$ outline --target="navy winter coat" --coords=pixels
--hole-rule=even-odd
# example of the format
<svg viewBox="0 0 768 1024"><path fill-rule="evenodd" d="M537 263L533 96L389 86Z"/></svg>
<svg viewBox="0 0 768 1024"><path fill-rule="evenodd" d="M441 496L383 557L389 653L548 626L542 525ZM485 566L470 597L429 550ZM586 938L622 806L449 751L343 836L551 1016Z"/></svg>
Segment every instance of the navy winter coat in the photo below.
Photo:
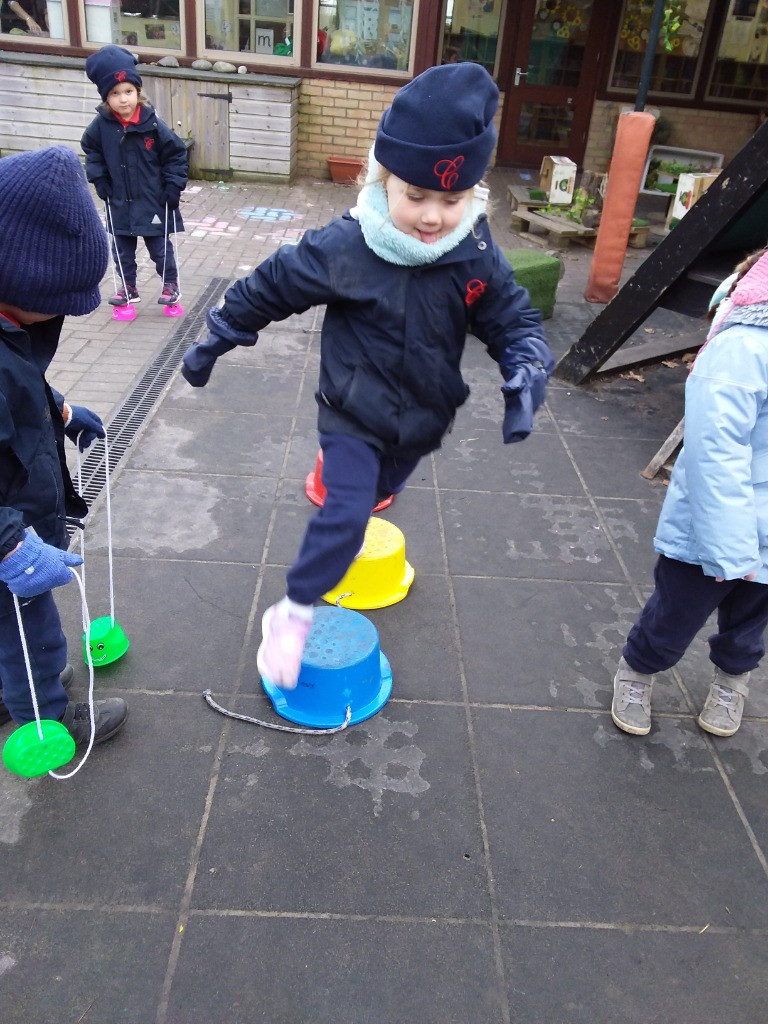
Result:
<svg viewBox="0 0 768 1024"><path fill-rule="evenodd" d="M164 188L169 185L183 192L188 180L188 156L183 142L158 116L150 104L142 105L139 122L124 127L108 107L104 103L98 107L97 115L83 134L81 145L86 158L85 169L89 182L106 181L111 185L110 210L112 223L107 225L114 234L141 237L163 235L165 222ZM184 231L181 214L175 210L175 231ZM174 231L174 215L168 211L168 232Z"/></svg>
<svg viewBox="0 0 768 1024"><path fill-rule="evenodd" d="M184 357L188 368L201 368L237 344L252 345L263 327L314 306L327 306L321 334L321 364L318 394L320 432L358 435L388 455L418 457L438 448L457 411L470 394L459 368L468 332L484 342L506 381L523 365L541 367L547 376L555 365L544 337L540 313L531 307L527 291L516 283L509 263L491 238L486 218L482 216L471 233L454 249L427 266L405 267L383 260L367 246L358 222L348 213L321 229L308 231L297 245L283 245L246 278L239 280L227 291L223 308L209 312L208 322L214 334Z"/></svg>
<svg viewBox="0 0 768 1024"><path fill-rule="evenodd" d="M64 424L53 393L45 381L45 372L55 352L64 318L59 317L22 328L0 315L0 559L10 552L23 537L24 527L32 526L44 542L66 549L68 543L65 515L83 516L88 507L74 491L64 460Z"/></svg>

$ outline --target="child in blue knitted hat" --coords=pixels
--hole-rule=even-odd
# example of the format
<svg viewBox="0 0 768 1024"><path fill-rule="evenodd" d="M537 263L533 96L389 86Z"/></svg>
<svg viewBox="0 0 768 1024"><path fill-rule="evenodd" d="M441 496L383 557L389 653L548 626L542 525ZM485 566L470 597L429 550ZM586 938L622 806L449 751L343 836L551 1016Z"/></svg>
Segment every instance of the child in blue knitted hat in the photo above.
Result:
<svg viewBox="0 0 768 1024"><path fill-rule="evenodd" d="M79 746L88 743L90 735L89 704L70 702L65 689L74 673L66 663L67 647L51 588L70 582L71 568L83 560L68 552L67 517L81 518L89 510L72 485L64 454L65 434L83 449L105 433L100 417L86 408L68 403L48 385L44 375L55 353L65 315L81 316L91 312L100 304L99 286L108 262L108 243L76 154L62 145L0 159L0 402L0 722L11 718L20 725L36 720L13 597L19 599L40 717L62 721ZM94 702L95 743L104 742L122 726L128 711L123 699L113 698Z"/></svg>
<svg viewBox="0 0 768 1024"><path fill-rule="evenodd" d="M108 301L116 307L138 302L136 252L138 236L142 237L163 284L158 303L171 306L179 301L178 271L170 233L184 231L179 208L180 196L188 182L188 158L184 143L162 120L142 92L142 80L136 69L136 58L120 46L108 45L86 59L86 74L96 86L102 99L97 115L82 136L81 145L86 157L86 173L100 197L107 205L107 227L113 238L113 255L122 285Z"/></svg>
<svg viewBox="0 0 768 1024"><path fill-rule="evenodd" d="M206 385L217 357L240 345L253 345L264 326L313 306L326 305L321 340L318 423L323 460L324 505L309 521L297 559L287 573L286 598L264 612L257 664L262 676L281 688L295 687L316 601L338 584L361 548L370 512L382 497L400 492L421 458L436 449L470 391L459 368L468 332L481 339L500 368L505 410L502 432L505 443L523 440L533 430L533 414L543 400L554 361L545 340L539 311L531 308L528 293L516 283L509 262L492 240L483 206L488 191L479 186L497 141L493 119L498 103L498 88L480 64L460 63L431 68L403 87L381 119L356 207L321 230L307 232L297 246L284 246L227 291L223 307L208 312L208 339L188 349L181 372L196 387Z"/></svg>

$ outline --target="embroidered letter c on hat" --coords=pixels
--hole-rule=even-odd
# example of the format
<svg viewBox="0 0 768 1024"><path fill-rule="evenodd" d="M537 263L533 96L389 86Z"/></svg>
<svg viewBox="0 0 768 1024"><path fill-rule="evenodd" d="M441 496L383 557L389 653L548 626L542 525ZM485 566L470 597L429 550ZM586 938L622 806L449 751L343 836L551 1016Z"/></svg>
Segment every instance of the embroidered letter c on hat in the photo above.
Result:
<svg viewBox="0 0 768 1024"><path fill-rule="evenodd" d="M97 88L102 100L106 100L108 94L115 86L127 81L139 88L142 84L142 80L136 69L137 60L127 49L114 45L107 45L87 58L85 66L86 74Z"/></svg>
<svg viewBox="0 0 768 1024"><path fill-rule="evenodd" d="M463 191L477 184L487 170L497 137L493 119L499 100L498 88L486 70L479 64L466 62L435 67L426 70L397 92L391 105L381 118L374 146L374 154L378 163L404 181L422 188L441 191Z"/></svg>

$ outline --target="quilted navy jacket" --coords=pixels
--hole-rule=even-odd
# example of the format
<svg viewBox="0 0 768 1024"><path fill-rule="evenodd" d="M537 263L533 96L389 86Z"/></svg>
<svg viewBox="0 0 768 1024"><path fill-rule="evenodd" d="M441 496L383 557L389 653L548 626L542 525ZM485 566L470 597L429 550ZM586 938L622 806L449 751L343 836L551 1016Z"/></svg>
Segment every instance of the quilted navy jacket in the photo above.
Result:
<svg viewBox="0 0 768 1024"><path fill-rule="evenodd" d="M87 505L75 494L63 459L64 427L55 396L45 381L45 372L56 350L63 320L61 316L22 329L0 315L0 558L12 550L22 537L24 528L31 525L44 541L62 548L68 547L65 514L81 516L87 512Z"/></svg>
<svg viewBox="0 0 768 1024"><path fill-rule="evenodd" d="M315 306L327 306L321 334L321 368L317 395L320 431L357 435L388 454L417 457L436 449L469 391L459 368L468 332L484 342L506 382L518 367L533 363L548 375L555 364L544 337L540 313L531 307L527 291L516 283L511 266L491 238L485 216L478 221L474 232L448 253L427 266L405 267L381 259L366 245L358 222L347 213L319 230L308 231L297 245L282 245L247 278L239 280L227 291L223 308L209 312L208 322L215 335L194 348L197 366L240 344L251 345L266 325Z"/></svg>
<svg viewBox="0 0 768 1024"><path fill-rule="evenodd" d="M85 167L88 181L107 180L111 185L110 211L114 234L141 237L163 235L165 221L164 186L171 185L182 191L188 182L188 158L184 143L162 120L150 104L141 105L141 115L138 123L124 126L104 104L99 106L97 115L83 134L81 145L86 158ZM181 214L176 209L174 217L169 210L168 221L169 231L184 231Z"/></svg>

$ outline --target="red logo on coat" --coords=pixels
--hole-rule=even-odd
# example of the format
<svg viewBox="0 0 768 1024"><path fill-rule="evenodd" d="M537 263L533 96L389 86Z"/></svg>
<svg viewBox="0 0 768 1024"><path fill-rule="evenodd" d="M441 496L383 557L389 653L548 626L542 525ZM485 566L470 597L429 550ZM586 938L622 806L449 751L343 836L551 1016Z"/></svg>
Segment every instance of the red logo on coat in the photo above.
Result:
<svg viewBox="0 0 768 1024"><path fill-rule="evenodd" d="M153 138L145 136L144 141L145 149L149 152L153 148L155 140Z"/></svg>
<svg viewBox="0 0 768 1024"><path fill-rule="evenodd" d="M466 287L465 304L469 307L482 296L486 289L486 284L478 279L473 279L468 282Z"/></svg>
<svg viewBox="0 0 768 1024"><path fill-rule="evenodd" d="M457 182L459 177L459 170L464 162L464 157L460 155L450 159L444 159L437 162L434 166L433 170L439 181L442 188L448 190L452 188Z"/></svg>

